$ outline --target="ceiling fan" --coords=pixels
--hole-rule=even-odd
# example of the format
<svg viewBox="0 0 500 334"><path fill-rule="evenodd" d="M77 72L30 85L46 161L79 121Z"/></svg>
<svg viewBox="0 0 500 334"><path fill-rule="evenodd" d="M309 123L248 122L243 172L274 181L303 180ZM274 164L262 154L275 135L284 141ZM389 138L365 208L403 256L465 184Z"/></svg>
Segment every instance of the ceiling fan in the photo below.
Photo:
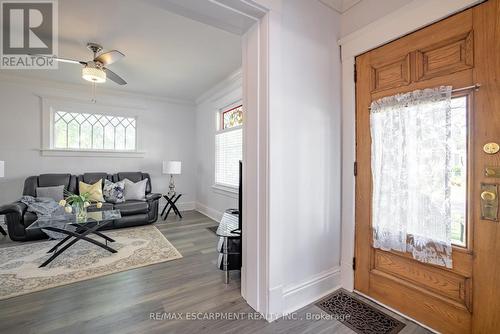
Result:
<svg viewBox="0 0 500 334"><path fill-rule="evenodd" d="M119 51L115 50L99 54L103 49L101 45L94 43L87 43L87 48L94 54L93 60L87 61L79 61L71 59L55 57L53 59L60 62L70 63L83 65L82 72L82 78L93 83L104 83L107 78L120 85L126 85L127 83L124 79L106 67L126 56Z"/></svg>

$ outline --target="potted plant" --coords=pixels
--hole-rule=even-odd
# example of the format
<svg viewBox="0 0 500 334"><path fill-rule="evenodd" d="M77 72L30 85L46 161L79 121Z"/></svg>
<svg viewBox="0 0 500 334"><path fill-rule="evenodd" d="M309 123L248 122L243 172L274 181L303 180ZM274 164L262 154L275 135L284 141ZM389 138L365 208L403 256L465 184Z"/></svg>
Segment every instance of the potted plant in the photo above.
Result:
<svg viewBox="0 0 500 334"><path fill-rule="evenodd" d="M65 191L66 200L61 200L58 204L64 207L66 212L71 214L74 210L77 222L85 222L87 218L87 209L91 204L91 203L95 202L97 208L101 208L103 203L96 201L90 199L91 195L87 192L79 195L71 193L72 192Z"/></svg>

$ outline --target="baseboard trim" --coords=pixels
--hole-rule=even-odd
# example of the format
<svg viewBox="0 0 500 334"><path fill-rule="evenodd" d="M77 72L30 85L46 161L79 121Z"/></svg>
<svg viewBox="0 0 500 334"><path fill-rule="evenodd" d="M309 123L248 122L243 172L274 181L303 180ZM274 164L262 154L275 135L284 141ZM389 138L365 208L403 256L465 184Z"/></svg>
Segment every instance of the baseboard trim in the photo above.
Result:
<svg viewBox="0 0 500 334"><path fill-rule="evenodd" d="M196 206L196 203L194 202L181 202L183 203L176 204L180 212L181 211L186 211L195 210Z"/></svg>
<svg viewBox="0 0 500 334"><path fill-rule="evenodd" d="M283 292L283 307L285 315L296 311L299 309L315 302L326 296L341 287L341 281L340 268L337 267L318 274L303 282L286 287Z"/></svg>
<svg viewBox="0 0 500 334"><path fill-rule="evenodd" d="M213 220L218 222L221 220L223 213L219 211L209 207L201 203L197 202L195 204L195 210L196 210L202 214Z"/></svg>

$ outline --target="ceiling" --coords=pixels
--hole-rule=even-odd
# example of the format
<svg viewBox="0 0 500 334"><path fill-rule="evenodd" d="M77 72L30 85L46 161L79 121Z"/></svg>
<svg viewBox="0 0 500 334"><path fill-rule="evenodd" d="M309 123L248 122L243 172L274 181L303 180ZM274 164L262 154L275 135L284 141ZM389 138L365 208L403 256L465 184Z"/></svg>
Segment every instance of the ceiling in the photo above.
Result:
<svg viewBox="0 0 500 334"><path fill-rule="evenodd" d="M362 0L320 0L321 2L335 10L340 13L344 13L345 12L356 4Z"/></svg>
<svg viewBox="0 0 500 334"><path fill-rule="evenodd" d="M90 60L92 55L85 47L87 42L95 42L101 44L105 50L117 49L125 54L126 58L108 67L129 82L126 86L119 86L109 80L100 86L123 91L172 98L193 100L235 71L241 66L241 37L236 34L173 13L165 1L153 0L59 0L59 51L58 56L80 60ZM61 63L58 70L16 70L16 75L88 85L81 77L81 71L78 65ZM2 70L0 73L14 74L12 70Z"/></svg>

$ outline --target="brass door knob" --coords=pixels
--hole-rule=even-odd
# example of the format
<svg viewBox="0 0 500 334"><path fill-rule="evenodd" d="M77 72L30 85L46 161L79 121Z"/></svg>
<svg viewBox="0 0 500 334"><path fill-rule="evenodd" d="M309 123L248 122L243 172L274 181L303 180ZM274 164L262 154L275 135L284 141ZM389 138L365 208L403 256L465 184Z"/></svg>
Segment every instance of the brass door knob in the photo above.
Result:
<svg viewBox="0 0 500 334"><path fill-rule="evenodd" d="M496 193L488 191L483 191L481 194L481 198L486 201L491 201L495 200L497 196Z"/></svg>

